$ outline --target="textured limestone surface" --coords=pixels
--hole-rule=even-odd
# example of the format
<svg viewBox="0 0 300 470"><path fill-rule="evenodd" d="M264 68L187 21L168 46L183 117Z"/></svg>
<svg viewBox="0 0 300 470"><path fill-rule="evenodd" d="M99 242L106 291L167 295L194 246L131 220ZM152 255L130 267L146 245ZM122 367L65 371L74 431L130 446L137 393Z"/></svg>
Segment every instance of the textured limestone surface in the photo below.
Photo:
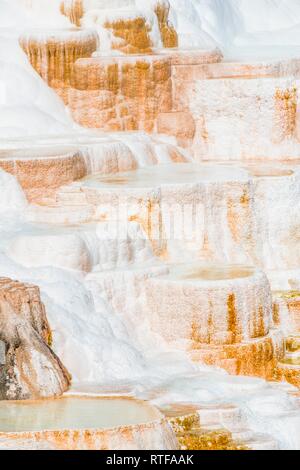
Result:
<svg viewBox="0 0 300 470"><path fill-rule="evenodd" d="M250 172L253 176L254 188L254 202L257 225L257 229L260 239L258 248L261 265L266 270L297 269L299 265L298 253L299 253L298 221L300 194L300 174L298 165L286 165L267 164L265 165L254 165L248 167Z"/></svg>
<svg viewBox="0 0 300 470"><path fill-rule="evenodd" d="M170 20L170 4L168 0L159 0L151 2L149 6L133 0L118 0L110 1L109 4L100 0L62 0L60 7L61 12L70 19L71 23L77 26L88 24L92 24L101 28L110 36L112 49L116 49L121 51L126 54L143 53L149 53L154 45L162 44L164 48L174 48L178 46L178 35L176 29Z"/></svg>
<svg viewBox="0 0 300 470"><path fill-rule="evenodd" d="M190 352L190 356L193 361L221 367L231 374L245 376L247 375L261 377L271 380L276 379L275 369L279 361L283 359L284 355L284 349L283 334L278 330L274 329L266 336L234 344L222 346L207 346L196 342Z"/></svg>
<svg viewBox="0 0 300 470"><path fill-rule="evenodd" d="M196 145L198 152L210 160L210 155L217 159L242 158L246 153L249 158L281 158L282 154L290 158L297 157L299 145L297 133L297 99L298 79L294 78L265 79L261 80L255 78L246 80L241 79L197 80L189 98L191 112L198 125L199 138ZM217 135L222 129L222 140L217 139ZM232 102L235 102L233 114Z"/></svg>
<svg viewBox="0 0 300 470"><path fill-rule="evenodd" d="M87 172L84 156L76 147L71 147L65 146L60 148L58 147L49 148L45 147L34 147L31 149L12 149L0 150L0 167L5 171L15 176L22 187L29 201L39 198L42 192L44 196L49 195L56 189L65 184L71 183L75 180L86 176Z"/></svg>
<svg viewBox="0 0 300 470"><path fill-rule="evenodd" d="M98 208L97 214L98 220L112 220L117 212L123 211L125 222L135 220L143 227L152 243L155 253L165 259L173 260L177 258L179 244L185 247L185 255L204 260L216 260L227 262L243 263L254 257L254 234L251 194L251 183L245 170L220 167L198 166L194 164L179 164L175 165L155 166L148 168L112 176L93 175L71 186L84 194L87 202ZM221 230L220 221L222 221L222 231L217 232L219 226Z"/></svg>
<svg viewBox="0 0 300 470"><path fill-rule="evenodd" d="M233 375L254 375L274 379L274 369L278 361L283 359L285 348L283 334L274 328L272 314L272 298L269 283L264 273L245 266L219 266L200 263L172 265L161 264L151 268L143 267L127 269L120 265L117 270L94 271L87 276L89 286L95 296L101 291L116 314L122 316L134 331L133 336L141 343L146 331L151 331L153 338L147 347L153 348L163 344L166 349L170 348L187 353L195 363L203 363L222 367Z"/></svg>
<svg viewBox="0 0 300 470"><path fill-rule="evenodd" d="M166 57L153 55L145 56L121 57L114 58L100 57L78 60L74 68L74 77L69 95L70 108L75 121L86 127L117 131L144 130L150 132L154 129L157 117L160 112L169 112L172 108L172 93L171 70L169 61Z"/></svg>
<svg viewBox="0 0 300 470"><path fill-rule="evenodd" d="M284 331L286 335L299 331L300 325L300 291L273 291L273 316L274 324L280 326Z"/></svg>
<svg viewBox="0 0 300 470"><path fill-rule="evenodd" d="M45 138L33 139L23 142L21 147L18 147L18 140L0 142L0 168L16 177L30 203L53 199L57 190L61 187L94 173L108 174L134 170L141 166L157 164L161 161L170 162L186 162L187 158L183 151L170 143L157 138L146 137L134 133L126 138L117 133L109 135L95 132L90 134L82 133L68 135L64 138L50 139ZM71 201L74 206L75 201Z"/></svg>
<svg viewBox="0 0 300 470"><path fill-rule="evenodd" d="M98 43L98 36L96 32L92 30L82 30L73 28L62 30L34 30L23 33L20 37L19 41L22 48L27 55L32 66L47 83L56 90L59 96L63 98L65 102L68 102L68 90L72 76L73 70L73 66L77 59L91 56L94 51L96 51Z"/></svg>
<svg viewBox="0 0 300 470"><path fill-rule="evenodd" d="M2 400L13 400L42 398L60 395L67 390L70 383L70 376L58 358L51 349L52 335L47 319L44 305L41 301L38 287L4 278L0 278L0 325L1 355L0 396Z"/></svg>
<svg viewBox="0 0 300 470"><path fill-rule="evenodd" d="M163 336L170 342L182 339L187 348L193 347L193 343L202 344L214 344L218 345L240 343L248 340L265 336L269 333L272 309L270 286L264 273L243 267L235 266L231 267L190 265L171 268L167 276L150 279L147 284L147 298L151 319L151 325L155 330L163 332Z"/></svg>

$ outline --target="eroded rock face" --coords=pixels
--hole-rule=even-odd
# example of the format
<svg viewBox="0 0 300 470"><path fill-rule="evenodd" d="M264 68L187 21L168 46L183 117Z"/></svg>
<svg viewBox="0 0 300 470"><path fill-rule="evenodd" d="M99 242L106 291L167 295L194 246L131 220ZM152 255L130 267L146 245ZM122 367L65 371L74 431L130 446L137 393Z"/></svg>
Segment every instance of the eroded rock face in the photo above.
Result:
<svg viewBox="0 0 300 470"><path fill-rule="evenodd" d="M0 398L9 400L32 399L59 395L66 391L70 383L70 376L58 358L50 348L52 337L44 306L40 299L39 288L8 279L0 278L0 341L1 347L0 360Z"/></svg>

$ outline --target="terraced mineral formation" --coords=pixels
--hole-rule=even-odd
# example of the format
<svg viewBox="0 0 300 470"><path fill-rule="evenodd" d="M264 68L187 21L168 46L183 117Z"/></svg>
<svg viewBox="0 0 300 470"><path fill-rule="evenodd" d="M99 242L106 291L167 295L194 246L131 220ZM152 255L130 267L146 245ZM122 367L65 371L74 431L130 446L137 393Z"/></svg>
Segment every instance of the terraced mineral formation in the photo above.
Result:
<svg viewBox="0 0 300 470"><path fill-rule="evenodd" d="M18 141L13 140L0 146L0 168L16 177L30 202L48 201L53 198L58 188L69 184L84 177L95 173L110 174L137 169L141 165L155 165L162 161L169 162L184 162L188 159L181 150L170 143L149 137L133 134L124 139L121 135L116 134L109 136L97 133L86 134L66 136L66 139L54 139L40 138L34 142L30 139L22 144L22 148L18 148Z"/></svg>
<svg viewBox="0 0 300 470"><path fill-rule="evenodd" d="M196 133L196 123L188 107L174 108L173 103L175 95L174 89L177 84L175 80L172 87L172 110L168 112L161 111L157 120L157 133L164 134L175 137L178 145L189 149L193 144ZM172 49L161 49L157 52L167 57L171 64L172 78L176 78L177 70L185 70L188 77L193 73L194 68L206 64L221 62L223 56L221 52L218 48L206 49L191 48L187 49L174 48Z"/></svg>
<svg viewBox="0 0 300 470"><path fill-rule="evenodd" d="M40 442L42 447L46 445L51 448L58 450L144 450L148 449L159 450L175 450L178 446L175 435L167 421L159 411L149 404L132 399L120 398L95 398L70 396L52 401L36 401L32 403L34 415L26 403L22 402L6 405L0 404L0 440L12 443L18 448L18 441L30 443L38 448ZM12 417L17 415L17 419L12 421Z"/></svg>
<svg viewBox="0 0 300 470"><path fill-rule="evenodd" d="M300 327L300 291L274 291L273 294L273 316L274 324L280 327L284 331L286 335L292 334L294 332L299 331Z"/></svg>
<svg viewBox="0 0 300 470"><path fill-rule="evenodd" d="M256 165L252 165L248 166L248 170L253 177L254 193L254 204L259 237L257 242L258 246L259 258L261 261L261 266L266 270L297 269L300 261L298 257L299 250L298 225L299 204L300 196L300 175L298 165L278 165L274 164Z"/></svg>
<svg viewBox="0 0 300 470"><path fill-rule="evenodd" d="M253 0L258 9L241 0L212 1L186 0L0 0L0 326L0 399L0 440L0 448L35 449L265 449L299 449L300 326L299 187L299 27L300 9L298 0ZM71 373L74 394L94 393L94 397L67 396L56 400L38 400L61 395L70 385L71 378L61 360ZM102 399L100 394L136 396L156 405L164 415L148 404L124 398ZM25 285L10 278L32 282ZM11 399L32 401L11 403Z"/></svg>
<svg viewBox="0 0 300 470"><path fill-rule="evenodd" d="M38 287L4 278L0 278L0 339L1 347L0 382L0 394L1 400L13 400L42 398L60 395L68 389L70 382L70 376L58 358L50 348L52 340L52 334L48 323L44 306L41 301Z"/></svg>
<svg viewBox="0 0 300 470"><path fill-rule="evenodd" d="M253 433L247 426L240 410L232 405L210 406L197 406L181 403L174 405L165 405L161 410L168 420L175 432L181 446L181 450L278 450L278 442L267 435Z"/></svg>
<svg viewBox="0 0 300 470"><path fill-rule="evenodd" d="M275 376L277 380L285 380L300 389L300 354L299 331L299 320L300 298L300 293L297 291L279 291L273 293L273 314L274 322L285 334L285 353L283 359L278 364L275 371Z"/></svg>
<svg viewBox="0 0 300 470"><path fill-rule="evenodd" d="M168 0L158 0L154 8L158 20L162 43L164 48L173 48L178 47L178 35L176 30L169 20L170 8L170 4Z"/></svg>
<svg viewBox="0 0 300 470"><path fill-rule="evenodd" d="M284 357L284 338L280 329L274 329L272 315L272 298L269 284L266 277L263 273L244 266L217 266L196 263L184 265L161 265L149 267L136 267L127 268L121 265L117 268L105 270L97 269L90 273L87 278L88 284L95 297L99 291L112 307L116 315L121 315L135 331L134 336L140 342L146 330L153 335L151 348L156 344L164 345L166 349L184 351L197 363L220 366L233 375L255 375L272 379L276 378L275 367Z"/></svg>
<svg viewBox="0 0 300 470"><path fill-rule="evenodd" d="M68 101L68 91L72 77L74 63L77 59L91 57L92 53L96 51L98 44L98 36L96 32L92 30L82 30L74 28L57 30L52 29L46 30L32 30L24 33L20 36L19 41L22 48L27 55L32 66L48 85L52 87L67 104Z"/></svg>
<svg viewBox="0 0 300 470"><path fill-rule="evenodd" d="M276 362L283 357L283 340L278 334L271 332L272 305L270 287L266 277L262 272L239 266L224 267L188 265L171 269L167 276L149 279L146 286L146 294L149 310L151 328L155 331L160 331L167 342L189 351L194 359L221 366L235 374L267 376L272 375Z"/></svg>
<svg viewBox="0 0 300 470"><path fill-rule="evenodd" d="M134 0L119 0L107 3L100 0L63 0L60 9L63 14L68 17L73 24L80 26L89 21L109 31L112 36L112 48L119 50L127 54L143 53L147 53L151 52L153 44L151 37L152 30L155 26L154 15L156 16L157 26L163 47L168 48L178 47L178 35L175 28L169 20L170 8L170 4L168 0L160 0L154 1L150 7L152 14L150 21L148 17L143 15L143 11L136 7Z"/></svg>
<svg viewBox="0 0 300 470"><path fill-rule="evenodd" d="M75 25L79 27L81 24L81 20L84 14L84 8L83 1L81 0L65 0L61 2L60 9L61 13L69 18L71 22Z"/></svg>
<svg viewBox="0 0 300 470"><path fill-rule="evenodd" d="M139 130L153 131L157 117L160 112L167 112L172 109L172 94L171 69L168 59L162 56L150 55L152 56L139 56L127 57L122 56L115 58L100 57L78 60L74 68L74 77L69 95L70 108L75 121L86 127L99 128L109 131Z"/></svg>
<svg viewBox="0 0 300 470"><path fill-rule="evenodd" d="M79 151L76 147L65 146L61 147L57 146L52 148L42 147L35 147L27 149L14 149L0 150L0 167L5 171L15 176L19 182L29 201L32 201L40 197L42 192L44 197L53 193L56 189L65 184L70 183L87 175L87 170L83 153Z"/></svg>
<svg viewBox="0 0 300 470"><path fill-rule="evenodd" d="M80 26L83 18L85 14L92 10L95 14L100 11L103 10L110 12L110 10L114 10L116 15L118 14L118 9L123 9L125 15L127 9L134 9L135 5L135 0L111 0L108 4L100 0L61 0L60 7L61 13L69 18L71 22L77 26Z"/></svg>
<svg viewBox="0 0 300 470"><path fill-rule="evenodd" d="M198 259L210 259L240 263L253 259L254 233L250 194L251 188L247 173L242 170L234 170L224 167L203 167L191 164L178 164L174 166L167 165L138 170L113 176L94 175L72 185L72 189L85 194L86 202L97 207L97 220L115 220L116 214L125 208L125 220L135 220L142 226L153 245L154 252L165 259L176 259L178 252L178 244L185 246L186 256L190 254ZM222 233L216 233L216 228L223 220Z"/></svg>
<svg viewBox="0 0 300 470"><path fill-rule="evenodd" d="M112 48L120 51L126 54L138 54L136 53L146 54L152 52L152 43L149 35L150 29L145 18L142 16L137 16L132 19L132 14L129 10L128 19L126 13L119 19L115 19L111 20L107 19L104 23L104 28L110 31L114 39L112 41Z"/></svg>
<svg viewBox="0 0 300 470"><path fill-rule="evenodd" d="M109 58L100 53L95 53L93 58L88 60L77 60L74 69L74 78L69 97L70 109L75 120L83 126L115 131L122 130L144 129L148 132L155 131L176 137L179 144L185 146L192 143L195 136L195 122L188 108L174 109L173 102L173 86L171 80L177 68L192 69L200 64L219 62L223 56L217 48L205 50L194 49L182 50L176 49L156 49L149 55L122 56Z"/></svg>
<svg viewBox="0 0 300 470"><path fill-rule="evenodd" d="M299 65L298 61L268 61L270 62L228 63L201 65L195 65L187 67L174 67L172 75L174 85L173 92L173 110L190 112L195 122L196 130L194 140L195 158L200 159L210 160L249 159L281 159L283 155L287 158L296 158L299 148L299 143L297 127L298 91Z"/></svg>

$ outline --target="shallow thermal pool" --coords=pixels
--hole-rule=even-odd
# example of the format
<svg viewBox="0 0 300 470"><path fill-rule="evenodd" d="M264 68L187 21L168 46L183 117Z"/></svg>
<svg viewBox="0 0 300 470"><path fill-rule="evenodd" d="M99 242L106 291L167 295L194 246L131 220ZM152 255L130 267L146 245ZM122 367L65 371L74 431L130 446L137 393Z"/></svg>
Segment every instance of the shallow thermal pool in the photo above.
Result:
<svg viewBox="0 0 300 470"><path fill-rule="evenodd" d="M141 424L157 420L160 416L157 410L146 403L128 398L108 398L86 397L64 397L64 398L48 400L11 402L7 401L0 401L0 432L35 432L49 430L103 429Z"/></svg>
<svg viewBox="0 0 300 470"><path fill-rule="evenodd" d="M242 169L236 169L229 166L213 166L185 163L178 163L175 165L165 165L153 166L149 168L144 168L128 172L110 175L96 174L84 178L81 182L85 186L103 188L119 188L123 186L135 188L153 187L161 185L174 184L190 184L205 181L234 181L239 180L246 181L249 177L246 171Z"/></svg>
<svg viewBox="0 0 300 470"><path fill-rule="evenodd" d="M202 265L198 263L192 263L188 264L169 265L169 274L163 277L172 280L197 281L195 280L204 281L220 281L225 280L246 278L252 276L256 270L252 267L240 265L222 265L218 266Z"/></svg>

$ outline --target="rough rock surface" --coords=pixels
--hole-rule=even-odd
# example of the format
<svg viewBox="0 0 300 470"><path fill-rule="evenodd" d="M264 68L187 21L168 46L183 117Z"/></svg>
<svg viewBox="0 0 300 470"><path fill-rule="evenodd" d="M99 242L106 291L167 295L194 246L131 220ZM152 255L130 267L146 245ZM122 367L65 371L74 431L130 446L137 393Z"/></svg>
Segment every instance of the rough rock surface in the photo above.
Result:
<svg viewBox="0 0 300 470"><path fill-rule="evenodd" d="M50 348L51 342L51 332L46 315L45 308L40 299L39 288L8 279L0 278L0 341L1 345L0 386L0 398L9 400L32 399L61 395L68 388L70 381L70 375Z"/></svg>

